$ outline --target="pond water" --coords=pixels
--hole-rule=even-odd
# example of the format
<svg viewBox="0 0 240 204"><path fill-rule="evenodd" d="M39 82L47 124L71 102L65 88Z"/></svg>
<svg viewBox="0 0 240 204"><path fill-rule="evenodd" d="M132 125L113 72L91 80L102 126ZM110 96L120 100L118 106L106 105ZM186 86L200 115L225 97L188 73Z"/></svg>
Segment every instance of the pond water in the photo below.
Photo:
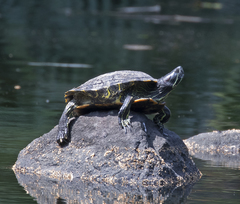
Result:
<svg viewBox="0 0 240 204"><path fill-rule="evenodd" d="M0 203L37 203L36 199L30 196L18 182L11 168L15 162L19 151L25 147L34 139L49 131L57 124L65 105L63 96L64 92L79 85L89 79L103 73L119 70L140 70L158 78L180 65L184 68L185 77L179 86L170 95L166 101L167 105L171 110L172 116L166 127L179 135L182 139L186 139L196 134L215 130L238 129L240 125L239 107L240 95L240 25L239 14L240 4L236 1L227 2L223 0L216 3L197 1L166 1L151 0L146 3L139 1L130 4L125 1L93 1L54 1L50 2L40 1L23 2L11 1L1 3L0 10L0 128L1 135L0 150ZM203 175L202 179L194 185L186 201L188 203L240 203L240 165L231 168L224 165L217 165L209 161L193 159ZM131 12L124 7L145 7L149 12Z"/></svg>

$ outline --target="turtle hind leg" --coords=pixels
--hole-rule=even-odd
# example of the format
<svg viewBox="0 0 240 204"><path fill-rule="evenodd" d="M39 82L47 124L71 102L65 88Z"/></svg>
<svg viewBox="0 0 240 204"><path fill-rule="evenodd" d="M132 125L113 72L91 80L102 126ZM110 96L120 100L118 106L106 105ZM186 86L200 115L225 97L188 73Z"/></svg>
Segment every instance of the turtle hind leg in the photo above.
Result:
<svg viewBox="0 0 240 204"><path fill-rule="evenodd" d="M130 128L131 127L130 118L129 120L128 116L129 118L130 108L135 99L133 96L128 95L124 101L123 104L120 109L118 113L118 122L121 127L125 130L125 134L127 132L127 128Z"/></svg>
<svg viewBox="0 0 240 204"><path fill-rule="evenodd" d="M58 144L62 145L63 144L70 142L69 131L70 123L76 118L73 115L73 110L74 110L76 106L74 102L75 101L70 101L66 106L61 117L59 121L58 130L57 140Z"/></svg>
<svg viewBox="0 0 240 204"><path fill-rule="evenodd" d="M161 133L163 134L164 125L163 124L167 122L169 120L171 113L171 112L168 107L164 106L162 110L153 118L154 123L158 126Z"/></svg>

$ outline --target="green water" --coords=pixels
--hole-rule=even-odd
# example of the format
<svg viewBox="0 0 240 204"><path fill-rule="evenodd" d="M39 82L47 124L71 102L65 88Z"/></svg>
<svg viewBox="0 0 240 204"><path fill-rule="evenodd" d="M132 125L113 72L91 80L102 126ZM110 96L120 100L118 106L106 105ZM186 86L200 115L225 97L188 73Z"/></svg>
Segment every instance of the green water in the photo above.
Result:
<svg viewBox="0 0 240 204"><path fill-rule="evenodd" d="M238 1L222 1L218 4L204 4L199 1L182 1L182 5L176 1L152 1L145 3L138 1L130 4L124 1L111 2L89 1L66 1L32 1L28 3L14 1L0 2L0 133L1 137L0 146L0 203L36 203L35 198L30 196L18 182L11 168L15 162L19 151L34 139L49 131L57 124L65 105L63 95L65 91L80 84L97 75L111 71L128 69L144 71L156 78L160 77L179 65L183 66L185 73L185 77L175 91L171 93L166 102L172 112L172 116L166 127L176 132L183 140L199 133L215 130L238 129L240 124L239 107L240 93L240 17L239 12L240 6ZM223 164L217 166L209 161L194 160L203 175L201 180L195 184L188 198L186 203L240 203L240 173L239 168L228 168ZM129 14L117 12L119 7L132 6L153 6L158 4L162 6L160 13ZM183 18L183 16L195 16L200 17L196 23L196 18ZM62 64L47 66L46 62ZM145 47L133 46L128 45L145 45ZM66 65L73 62L76 66Z"/></svg>

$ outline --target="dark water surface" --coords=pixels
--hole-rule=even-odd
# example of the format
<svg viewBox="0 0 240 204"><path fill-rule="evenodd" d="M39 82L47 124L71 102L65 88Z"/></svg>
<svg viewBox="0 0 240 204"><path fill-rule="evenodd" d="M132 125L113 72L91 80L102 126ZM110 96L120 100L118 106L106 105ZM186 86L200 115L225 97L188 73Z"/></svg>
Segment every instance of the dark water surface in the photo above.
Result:
<svg viewBox="0 0 240 204"><path fill-rule="evenodd" d="M93 1L51 1L32 1L28 3L24 1L0 1L0 139L0 203L36 203L35 198L31 197L17 181L11 167L15 163L19 151L34 139L49 131L56 125L65 106L64 102L63 93L69 89L77 86L91 78L106 72L127 69L144 71L156 78L160 77L180 65L184 68L185 77L175 91L171 93L166 101L173 114L166 127L176 132L183 140L199 133L215 130L238 129L240 125L239 107L240 95L240 17L239 13L240 5L237 1L222 1L210 4L200 1L169 1L156 1L152 0L145 3L138 1L132 4L117 0L114 4L109 1ZM203 176L199 182L195 184L186 202L191 203L240 203L240 165L236 163L235 167L227 167L223 164L216 165L208 161L194 159ZM118 12L120 8L128 6L153 6L161 4L161 12L136 13Z"/></svg>

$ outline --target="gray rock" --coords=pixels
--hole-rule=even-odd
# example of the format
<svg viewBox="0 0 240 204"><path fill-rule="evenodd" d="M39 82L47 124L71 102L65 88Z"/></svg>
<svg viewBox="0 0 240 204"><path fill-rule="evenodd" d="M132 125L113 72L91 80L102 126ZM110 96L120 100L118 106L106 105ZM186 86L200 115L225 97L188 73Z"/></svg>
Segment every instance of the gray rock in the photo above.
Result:
<svg viewBox="0 0 240 204"><path fill-rule="evenodd" d="M108 112L94 112L81 116L76 120L71 129L71 142L64 147L60 147L56 142L57 126L53 128L50 132L36 139L20 152L13 169L18 174L32 175L49 179L59 183L68 181L72 183L83 182L89 182L97 184L107 184L115 186L135 186L136 188L145 187L176 187L193 183L201 177L201 173L189 156L187 148L179 136L165 128L163 136L158 130L156 125L143 114L132 112L131 118L132 128L126 133L118 126L117 111L110 111Z"/></svg>
<svg viewBox="0 0 240 204"><path fill-rule="evenodd" d="M184 142L188 148L191 155L199 159L211 161L212 166L213 165L217 165L229 167L234 168L240 168L240 130L238 130L232 129L234 130L220 131L215 131L206 133L202 133L192 137L186 140L184 140Z"/></svg>

